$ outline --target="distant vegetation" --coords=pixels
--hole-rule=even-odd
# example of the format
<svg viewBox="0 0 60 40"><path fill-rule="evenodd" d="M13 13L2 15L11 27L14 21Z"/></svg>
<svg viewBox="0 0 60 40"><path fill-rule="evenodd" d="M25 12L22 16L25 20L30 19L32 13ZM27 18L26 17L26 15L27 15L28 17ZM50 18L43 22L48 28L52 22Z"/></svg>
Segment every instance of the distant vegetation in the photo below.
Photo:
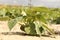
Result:
<svg viewBox="0 0 60 40"><path fill-rule="evenodd" d="M19 6L13 5L15 6L7 5L0 5L0 19L1 21L6 20L13 19L17 17L21 16L21 12L24 11L27 13L31 12L32 14L32 15L36 13L34 12L40 12L41 15L42 13L43 17L44 15L46 19L49 20L54 20L51 22L56 23L57 23L58 18L57 20L58 17L60 20L60 8L53 8L41 7L31 7L31 8L27 6ZM29 12L26 12L27 11ZM60 24L60 21L59 22Z"/></svg>

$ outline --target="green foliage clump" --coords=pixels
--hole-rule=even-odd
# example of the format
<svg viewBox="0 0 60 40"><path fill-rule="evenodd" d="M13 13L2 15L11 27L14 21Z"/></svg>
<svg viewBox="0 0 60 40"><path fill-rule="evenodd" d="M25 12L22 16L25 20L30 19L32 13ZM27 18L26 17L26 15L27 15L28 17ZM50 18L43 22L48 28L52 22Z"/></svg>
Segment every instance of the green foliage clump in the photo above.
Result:
<svg viewBox="0 0 60 40"><path fill-rule="evenodd" d="M30 7L32 8L26 7L10 7L8 6L4 8L0 8L0 20L7 20L8 19L8 25L10 30L17 24L15 23L19 23L21 26L21 28L20 29L28 34L34 35L38 34L36 35L42 35L42 33L46 30L50 32L52 34L54 34L54 32L52 31L53 30L48 27L48 23L50 23L50 22L58 17L60 17L60 8L59 10L55 9L57 10L53 9L44 7ZM7 19L5 18L6 16L7 18Z"/></svg>

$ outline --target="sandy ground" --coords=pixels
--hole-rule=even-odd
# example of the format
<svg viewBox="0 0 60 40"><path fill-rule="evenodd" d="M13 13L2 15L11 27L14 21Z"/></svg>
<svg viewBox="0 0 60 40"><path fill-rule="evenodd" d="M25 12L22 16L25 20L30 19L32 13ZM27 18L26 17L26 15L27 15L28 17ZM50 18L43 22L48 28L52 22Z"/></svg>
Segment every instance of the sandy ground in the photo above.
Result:
<svg viewBox="0 0 60 40"><path fill-rule="evenodd" d="M19 29L20 26L18 24L17 25L15 25L15 27L11 31L9 31L9 29L7 25L7 21L2 21L2 22L0 21L0 40L60 40L60 35L55 35L56 38L52 38L47 36L38 37L38 36L29 36L29 35L24 35L21 30ZM54 29L56 29L60 31L60 28L59 27L60 25L52 25L54 27ZM9 32L11 32L9 33ZM57 27L56 27L57 26ZM20 32L20 33L19 33Z"/></svg>

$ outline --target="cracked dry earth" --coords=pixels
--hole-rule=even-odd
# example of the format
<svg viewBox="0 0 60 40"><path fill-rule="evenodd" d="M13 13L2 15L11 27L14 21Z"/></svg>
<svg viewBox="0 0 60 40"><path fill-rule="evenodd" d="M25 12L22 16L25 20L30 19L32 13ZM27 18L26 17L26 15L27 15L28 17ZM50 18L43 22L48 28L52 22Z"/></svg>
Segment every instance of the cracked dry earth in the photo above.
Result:
<svg viewBox="0 0 60 40"><path fill-rule="evenodd" d="M16 25L15 26L10 32L9 29L7 25L7 21L0 21L0 40L60 40L60 35L55 35L56 38L53 38L46 36L37 37L39 36L33 36L25 35L19 28L20 26L18 24ZM60 27L59 29L60 25L53 25L54 29L56 29L60 31ZM56 26L57 26L57 27L56 28Z"/></svg>

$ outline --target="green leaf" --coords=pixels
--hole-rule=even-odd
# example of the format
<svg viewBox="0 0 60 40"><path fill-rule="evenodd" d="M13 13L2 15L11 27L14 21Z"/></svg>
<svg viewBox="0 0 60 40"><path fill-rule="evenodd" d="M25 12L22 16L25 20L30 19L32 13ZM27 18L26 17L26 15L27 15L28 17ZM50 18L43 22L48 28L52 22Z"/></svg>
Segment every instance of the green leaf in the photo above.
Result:
<svg viewBox="0 0 60 40"><path fill-rule="evenodd" d="M38 14L37 16L36 14L37 20L41 21L45 23L47 23L47 21L44 17L43 15Z"/></svg>
<svg viewBox="0 0 60 40"><path fill-rule="evenodd" d="M53 32L52 29L50 29L48 25L43 22L41 22L43 27L47 29L47 31L48 31L52 34L54 34L54 30Z"/></svg>
<svg viewBox="0 0 60 40"><path fill-rule="evenodd" d="M35 24L33 23L28 23L30 24L25 26L25 31L27 34L36 35L35 26Z"/></svg>
<svg viewBox="0 0 60 40"><path fill-rule="evenodd" d="M38 21L36 21L34 22L35 26L35 29L37 34L41 36L40 28L39 30L40 25Z"/></svg>
<svg viewBox="0 0 60 40"><path fill-rule="evenodd" d="M8 26L10 30L16 25L17 21L15 19L11 19L13 20L8 21Z"/></svg>

